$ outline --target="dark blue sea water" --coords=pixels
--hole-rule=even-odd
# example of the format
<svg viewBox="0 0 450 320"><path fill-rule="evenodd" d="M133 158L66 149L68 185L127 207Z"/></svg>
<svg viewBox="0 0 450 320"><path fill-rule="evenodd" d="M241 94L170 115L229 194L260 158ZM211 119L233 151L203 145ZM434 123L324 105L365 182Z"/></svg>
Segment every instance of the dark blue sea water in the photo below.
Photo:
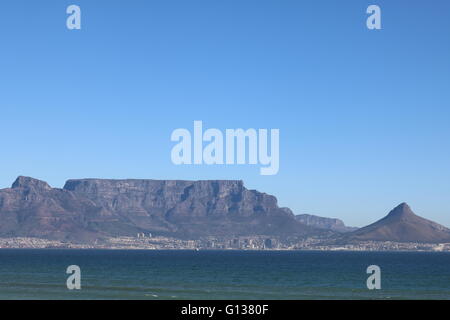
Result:
<svg viewBox="0 0 450 320"><path fill-rule="evenodd" d="M450 299L450 253L364 252L312 252L290 251L178 251L67 250L51 249L47 250L1 249L0 254L0 299ZM366 267L374 264L380 266L382 290L368 290L366 286ZM71 291L66 288L66 268L70 265L78 265L81 269L81 290Z"/></svg>

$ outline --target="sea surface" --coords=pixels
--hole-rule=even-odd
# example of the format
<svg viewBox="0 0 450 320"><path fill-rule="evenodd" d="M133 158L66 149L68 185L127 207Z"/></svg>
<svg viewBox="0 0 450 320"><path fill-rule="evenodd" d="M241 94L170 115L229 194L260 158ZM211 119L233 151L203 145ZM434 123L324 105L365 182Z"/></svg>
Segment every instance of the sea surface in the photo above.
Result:
<svg viewBox="0 0 450 320"><path fill-rule="evenodd" d="M277 251L181 251L34 249L0 249L0 299L287 299L450 299L450 253L413 252L333 252ZM81 269L81 290L68 290L66 286L66 268L70 265L78 265ZM367 275L366 270L369 265L378 265L381 269L381 290L368 290L366 286Z"/></svg>

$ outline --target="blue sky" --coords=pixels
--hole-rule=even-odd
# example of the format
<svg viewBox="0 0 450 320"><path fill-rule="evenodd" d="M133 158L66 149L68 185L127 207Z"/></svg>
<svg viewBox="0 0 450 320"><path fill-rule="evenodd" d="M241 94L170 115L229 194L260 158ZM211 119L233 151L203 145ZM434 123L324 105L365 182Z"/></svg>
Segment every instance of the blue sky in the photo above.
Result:
<svg viewBox="0 0 450 320"><path fill-rule="evenodd" d="M450 226L450 1L371 1L179 0L128 1L42 0L37 1L5 0L0 3L0 130L1 136L0 187L9 187L18 175L27 175L45 180L55 187L61 187L68 178L243 179L247 187L276 195L280 205L289 207L296 213L307 213L340 218L350 225L361 226L377 220L400 202L407 201L416 213ZM205 128L280 128L280 172L274 176L259 176L259 166L174 166L170 159L172 131L177 128L192 128L193 120L202 120ZM80 5L82 12L82 30L70 31L66 28L66 7L71 4ZM366 28L366 8L371 4L380 5L382 12L382 30L371 31Z"/></svg>

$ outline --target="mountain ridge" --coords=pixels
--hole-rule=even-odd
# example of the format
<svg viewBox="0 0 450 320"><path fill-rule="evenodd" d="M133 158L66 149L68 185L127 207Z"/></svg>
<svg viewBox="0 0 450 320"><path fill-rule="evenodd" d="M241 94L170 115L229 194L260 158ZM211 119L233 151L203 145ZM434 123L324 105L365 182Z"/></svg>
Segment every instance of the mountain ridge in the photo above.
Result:
<svg viewBox="0 0 450 320"><path fill-rule="evenodd" d="M275 196L246 188L242 180L164 180L142 179L71 179L66 182L63 188L53 188L44 181L28 177L19 176L10 188L0 189L0 237L35 237L70 241L89 242L106 237L135 236L139 233L150 233L157 235L187 239L197 239L203 237L225 237L263 235L288 238L293 237L307 238L311 236L343 242L368 241L423 242L431 243L450 242L450 229L439 224L416 215L407 203L402 203L389 212L385 217L369 225L354 231L348 229L341 220L308 215L294 215L290 209L279 207Z"/></svg>
<svg viewBox="0 0 450 320"><path fill-rule="evenodd" d="M306 214L299 214L295 216L298 221L307 225L321 229L329 230L341 233L351 232L359 228L346 226L342 220L335 218L331 218L314 215Z"/></svg>

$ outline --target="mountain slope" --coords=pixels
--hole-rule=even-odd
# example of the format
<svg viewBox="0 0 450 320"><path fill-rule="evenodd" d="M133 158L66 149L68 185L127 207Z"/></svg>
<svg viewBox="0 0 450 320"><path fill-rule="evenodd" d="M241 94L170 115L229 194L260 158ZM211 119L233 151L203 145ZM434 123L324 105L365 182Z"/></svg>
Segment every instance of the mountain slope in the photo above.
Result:
<svg viewBox="0 0 450 320"><path fill-rule="evenodd" d="M410 207L406 203L402 203L391 211L387 216L376 222L346 235L345 239L350 240L367 240L384 241L407 242L438 243L441 242L450 242L450 229L434 222L423 218L414 214Z"/></svg>
<svg viewBox="0 0 450 320"><path fill-rule="evenodd" d="M95 230L88 227L88 220L92 219L101 212L101 208L97 207L94 203L86 199L78 197L72 193L59 189L53 189L45 182L26 177L19 177L14 183L10 189L4 189L0 190L0 235L5 237L16 236L51 238L73 238L72 236L89 239L95 237Z"/></svg>

